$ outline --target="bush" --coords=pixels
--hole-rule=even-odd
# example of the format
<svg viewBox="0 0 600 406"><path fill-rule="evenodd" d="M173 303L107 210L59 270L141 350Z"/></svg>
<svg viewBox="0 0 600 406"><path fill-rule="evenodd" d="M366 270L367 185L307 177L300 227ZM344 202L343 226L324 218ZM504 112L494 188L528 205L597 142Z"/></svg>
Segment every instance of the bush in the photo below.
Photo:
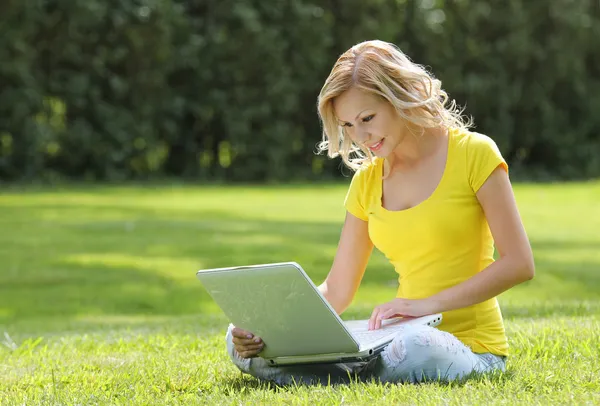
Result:
<svg viewBox="0 0 600 406"><path fill-rule="evenodd" d="M7 180L40 179L135 179L173 176L205 180L262 181L339 177L339 163L313 153L321 135L316 113L316 95L339 54L358 41L377 38L397 43L413 60L430 68L448 91L475 119L477 130L493 136L516 173L522 176L574 178L600 176L600 116L591 113L600 108L600 58L594 38L600 38L600 4L593 0L540 2L520 0L479 2L463 0L447 2L431 0L412 1L261 0L129 0L69 0L23 1L9 0L0 4L0 153L0 178Z"/></svg>

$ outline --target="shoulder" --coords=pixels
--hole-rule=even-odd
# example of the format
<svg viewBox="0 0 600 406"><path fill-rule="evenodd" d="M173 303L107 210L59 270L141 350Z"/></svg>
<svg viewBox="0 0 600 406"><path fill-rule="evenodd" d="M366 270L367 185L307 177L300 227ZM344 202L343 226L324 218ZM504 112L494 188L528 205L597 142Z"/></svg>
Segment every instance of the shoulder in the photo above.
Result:
<svg viewBox="0 0 600 406"><path fill-rule="evenodd" d="M453 130L457 139L457 143L467 154L472 155L480 153L493 152L500 154L500 151L496 142L488 135L476 132L465 130L455 129L457 130Z"/></svg>
<svg viewBox="0 0 600 406"><path fill-rule="evenodd" d="M345 199L345 206L348 211L356 217L366 221L369 219L367 213L370 200L376 188L378 176L381 172L383 161L378 158L373 161L363 163L355 172L352 177Z"/></svg>
<svg viewBox="0 0 600 406"><path fill-rule="evenodd" d="M357 183L362 185L360 186L365 186L373 182L375 182L378 176L381 172L383 163L383 159L377 158L372 161L365 162L356 170L352 176L352 183Z"/></svg>
<svg viewBox="0 0 600 406"><path fill-rule="evenodd" d="M496 142L488 135L476 132L463 130L454 130L454 135L456 138L456 144L465 162L465 167L470 185L474 191L477 191L495 168L501 167L508 172L508 166Z"/></svg>

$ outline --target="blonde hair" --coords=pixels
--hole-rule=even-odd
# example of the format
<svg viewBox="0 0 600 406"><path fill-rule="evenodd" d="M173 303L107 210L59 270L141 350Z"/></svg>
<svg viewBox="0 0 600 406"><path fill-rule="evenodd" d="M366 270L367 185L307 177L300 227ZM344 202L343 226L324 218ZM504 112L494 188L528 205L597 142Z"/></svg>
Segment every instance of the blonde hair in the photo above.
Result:
<svg viewBox="0 0 600 406"><path fill-rule="evenodd" d="M327 151L328 157L333 158L341 155L344 164L353 170L357 170L366 162L371 162L374 158L369 150L353 143L339 123L333 108L334 99L352 87L374 94L387 100L404 120L423 131L427 128L439 127L468 129L472 122L463 120L462 113L454 100L450 101L447 94L441 87L441 82L421 66L411 61L398 47L393 44L377 40L357 44L341 55L335 63L318 96L318 114L323 126L323 139L318 145L319 152Z"/></svg>

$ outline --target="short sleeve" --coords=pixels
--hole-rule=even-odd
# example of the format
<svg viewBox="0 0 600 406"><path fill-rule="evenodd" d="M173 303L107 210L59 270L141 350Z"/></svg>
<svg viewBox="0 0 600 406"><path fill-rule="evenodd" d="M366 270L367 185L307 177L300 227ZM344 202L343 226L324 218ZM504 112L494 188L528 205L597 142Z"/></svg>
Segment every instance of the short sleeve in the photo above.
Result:
<svg viewBox="0 0 600 406"><path fill-rule="evenodd" d="M508 166L497 145L491 138L485 135L476 133L472 133L469 141L467 153L467 166L469 183L474 192L477 192L483 185L493 171L499 166L508 172Z"/></svg>
<svg viewBox="0 0 600 406"><path fill-rule="evenodd" d="M366 171L364 167L354 173L347 192L344 203L346 210L359 219L366 221L368 220L365 201L366 189Z"/></svg>

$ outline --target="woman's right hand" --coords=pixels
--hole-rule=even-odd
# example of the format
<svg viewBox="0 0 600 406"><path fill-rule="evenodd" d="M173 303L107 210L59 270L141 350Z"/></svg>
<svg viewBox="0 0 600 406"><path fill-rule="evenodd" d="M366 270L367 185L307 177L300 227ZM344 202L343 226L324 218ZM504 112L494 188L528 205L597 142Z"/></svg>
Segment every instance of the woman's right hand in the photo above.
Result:
<svg viewBox="0 0 600 406"><path fill-rule="evenodd" d="M243 358L249 358L256 357L259 352L264 348L264 343L260 337L255 337L253 333L250 332L237 327L233 327L231 332L232 334L232 339L235 349L239 355Z"/></svg>

